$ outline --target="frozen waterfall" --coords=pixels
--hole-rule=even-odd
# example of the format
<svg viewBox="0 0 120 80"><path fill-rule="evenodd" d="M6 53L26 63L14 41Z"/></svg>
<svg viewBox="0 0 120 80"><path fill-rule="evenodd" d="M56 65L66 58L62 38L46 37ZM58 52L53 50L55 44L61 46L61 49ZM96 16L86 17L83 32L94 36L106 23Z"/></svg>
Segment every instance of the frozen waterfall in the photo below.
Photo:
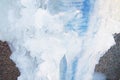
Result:
<svg viewBox="0 0 120 80"><path fill-rule="evenodd" d="M120 1L118 0L1 0L0 3L0 10L1 8L0 17L0 40L7 41L12 51L12 55L11 58L16 64L16 65L19 69L21 74L18 78L18 80L93 80L93 75L95 66L98 62L100 57L113 45L115 44L113 37L114 32L115 33L119 33L120 31Z"/></svg>

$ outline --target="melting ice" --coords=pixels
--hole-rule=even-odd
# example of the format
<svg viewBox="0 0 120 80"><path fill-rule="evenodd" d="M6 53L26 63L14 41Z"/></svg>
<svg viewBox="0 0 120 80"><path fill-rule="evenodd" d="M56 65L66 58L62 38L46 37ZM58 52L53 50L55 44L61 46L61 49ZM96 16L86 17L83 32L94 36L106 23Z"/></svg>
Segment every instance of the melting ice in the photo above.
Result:
<svg viewBox="0 0 120 80"><path fill-rule="evenodd" d="M98 63L99 59L111 46L115 44L113 37L114 32L115 33L119 33L120 31L120 14L119 16L120 1L118 0L63 0L1 0L0 5L1 12L0 13L0 40L6 41L8 42L10 47L11 47L12 53L11 59L16 63L16 65L19 69L21 74L18 78L18 80L92 80L95 66Z"/></svg>

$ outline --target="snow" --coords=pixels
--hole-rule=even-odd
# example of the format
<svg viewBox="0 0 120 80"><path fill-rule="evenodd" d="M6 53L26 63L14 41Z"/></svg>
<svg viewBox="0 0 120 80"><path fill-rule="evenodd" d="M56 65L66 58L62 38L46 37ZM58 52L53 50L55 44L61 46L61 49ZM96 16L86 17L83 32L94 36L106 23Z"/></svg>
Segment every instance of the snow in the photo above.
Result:
<svg viewBox="0 0 120 80"><path fill-rule="evenodd" d="M9 0L1 0L0 7L1 11L0 14L0 40L6 41L8 42L13 54L12 53L11 59L15 62L21 73L21 74L18 78L18 80L92 80L95 66L98 62L100 57L113 45L115 44L113 37L114 32L115 33L119 33L120 31L120 20L119 9L120 1L118 0L112 1L114 0L105 0L107 1L101 0L89 0L87 4L86 1L88 0L74 0L76 1L68 0L60 0L62 1L54 0L21 0L15 1L17 0L11 0L9 3ZM82 10L84 9L82 8L86 9L88 10ZM88 8L85 7L90 7Z"/></svg>

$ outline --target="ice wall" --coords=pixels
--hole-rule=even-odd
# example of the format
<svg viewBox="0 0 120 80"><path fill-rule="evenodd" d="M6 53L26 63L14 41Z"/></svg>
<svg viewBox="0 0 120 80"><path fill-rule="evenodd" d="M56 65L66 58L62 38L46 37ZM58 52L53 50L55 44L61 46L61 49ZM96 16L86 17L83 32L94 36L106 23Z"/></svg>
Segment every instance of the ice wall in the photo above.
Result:
<svg viewBox="0 0 120 80"><path fill-rule="evenodd" d="M98 62L100 57L113 45L115 44L113 37L114 32L115 33L119 33L120 31L120 14L119 16L120 1L118 0L105 0L107 1L101 0L73 0L75 1L69 0L1 0L0 7L1 11L0 14L0 40L4 40L8 42L10 46L13 53L11 57L11 59L15 62L21 73L21 74L18 78L18 80L92 80L94 70L95 66Z"/></svg>

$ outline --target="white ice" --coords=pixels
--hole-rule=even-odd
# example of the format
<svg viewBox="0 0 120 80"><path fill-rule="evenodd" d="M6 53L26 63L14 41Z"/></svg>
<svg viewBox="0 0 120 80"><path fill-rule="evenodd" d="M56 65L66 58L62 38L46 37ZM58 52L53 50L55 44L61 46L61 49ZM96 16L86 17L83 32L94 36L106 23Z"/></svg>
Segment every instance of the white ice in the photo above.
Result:
<svg viewBox="0 0 120 80"><path fill-rule="evenodd" d="M16 65L19 69L21 74L18 78L18 80L92 80L95 66L98 62L101 56L103 56L106 51L113 45L115 44L113 36L114 33L119 33L120 31L120 14L119 16L120 8L120 1L118 0L90 0L90 4L92 5L92 8L89 14L89 18L88 23L86 30L87 31L80 32L76 26L84 24L83 21L83 12L81 9L85 0L74 0L76 1L68 0L1 0L0 5L1 12L0 13L0 40L8 42L10 47L12 51L11 59L16 63ZM72 27L71 25L69 29L65 26L69 23L72 23ZM76 5L81 5L78 7L74 6Z"/></svg>

